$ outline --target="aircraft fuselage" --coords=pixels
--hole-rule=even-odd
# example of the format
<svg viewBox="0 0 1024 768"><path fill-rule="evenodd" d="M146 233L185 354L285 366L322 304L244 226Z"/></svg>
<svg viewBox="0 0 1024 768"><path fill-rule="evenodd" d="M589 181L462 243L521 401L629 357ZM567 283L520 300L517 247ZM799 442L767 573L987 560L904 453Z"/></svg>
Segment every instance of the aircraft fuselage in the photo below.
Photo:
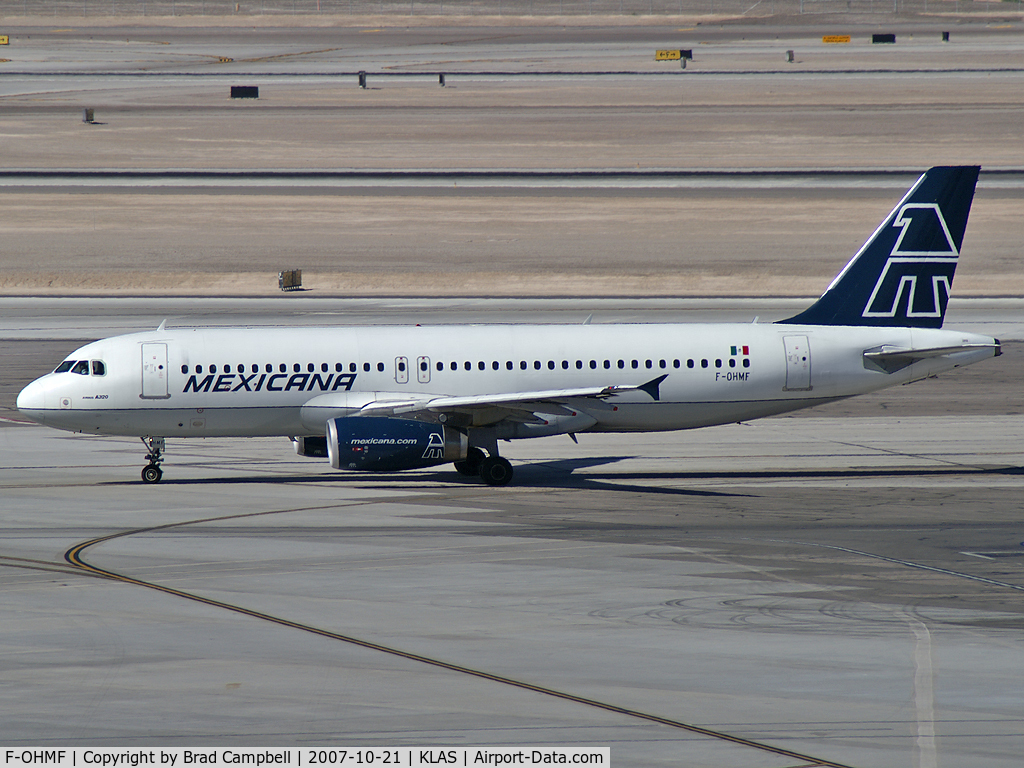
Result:
<svg viewBox="0 0 1024 768"><path fill-rule="evenodd" d="M189 329L165 330L109 338L83 347L68 359L91 361L89 374L53 373L36 380L19 396L18 409L35 420L57 428L93 434L181 437L323 435L327 418L355 413L368 403L426 395L480 395L513 391L569 390L590 386L638 385L664 375L657 402L645 391L624 392L602 400L566 399L581 416L577 425L548 432L622 432L688 429L751 419L803 408L931 376L996 354L997 342L988 336L939 329L751 324L510 325L413 327ZM923 359L890 374L865 361L864 351L880 347L917 348L959 347L979 345L958 354ZM487 413L477 413L471 426L485 426ZM93 375L92 361L101 361L104 375Z"/></svg>

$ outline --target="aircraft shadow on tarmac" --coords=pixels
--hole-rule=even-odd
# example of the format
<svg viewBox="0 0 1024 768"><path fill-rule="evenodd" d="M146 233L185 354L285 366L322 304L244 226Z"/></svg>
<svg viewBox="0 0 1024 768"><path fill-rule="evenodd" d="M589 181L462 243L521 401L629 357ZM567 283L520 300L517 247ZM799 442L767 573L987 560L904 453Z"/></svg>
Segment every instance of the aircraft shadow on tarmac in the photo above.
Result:
<svg viewBox="0 0 1024 768"><path fill-rule="evenodd" d="M516 477L511 488L602 490L635 493L648 493L686 496L729 497L750 495L707 490L657 487L622 483L622 479L684 479L690 476L685 473L608 473L601 476L573 474L576 470L616 463L629 457L610 457L579 459L567 459L520 465L516 468ZM160 486L228 485L249 484L322 484L326 482L359 482L363 488L368 481L378 490L393 489L407 491L412 487L425 489L469 487L481 490L485 488L478 478L463 476L451 471L426 473L340 473L316 475L283 474L271 476L262 475L227 474L221 477L189 478L164 476ZM136 481L103 482L101 485L133 485Z"/></svg>
<svg viewBox="0 0 1024 768"><path fill-rule="evenodd" d="M633 457L614 456L597 458L564 459L527 464L517 466L513 488L564 490L571 489L708 497L747 497L755 494L698 489L644 485L639 481L682 482L704 480L729 480L832 479L836 480L860 478L897 479L912 477L938 477L1024 474L1024 467L922 467L778 470L664 471L607 472L577 474L577 470L606 466ZM425 473L366 473L252 475L235 474L209 478L164 478L161 484L170 486L260 484L321 484L325 482L371 482L379 491L391 488L407 491L411 488L463 487L484 488L476 478L459 475L450 471ZM125 481L102 484L121 485L134 483Z"/></svg>

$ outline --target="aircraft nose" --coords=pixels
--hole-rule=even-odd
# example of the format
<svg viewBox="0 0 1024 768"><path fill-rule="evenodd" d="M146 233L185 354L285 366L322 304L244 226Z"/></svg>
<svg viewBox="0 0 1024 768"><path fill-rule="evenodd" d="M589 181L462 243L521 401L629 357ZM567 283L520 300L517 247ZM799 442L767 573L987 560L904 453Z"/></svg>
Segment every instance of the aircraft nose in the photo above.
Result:
<svg viewBox="0 0 1024 768"><path fill-rule="evenodd" d="M43 410L45 406L45 388L40 380L36 380L26 386L18 395L16 401L16 407L22 414L31 419L38 420L38 416Z"/></svg>

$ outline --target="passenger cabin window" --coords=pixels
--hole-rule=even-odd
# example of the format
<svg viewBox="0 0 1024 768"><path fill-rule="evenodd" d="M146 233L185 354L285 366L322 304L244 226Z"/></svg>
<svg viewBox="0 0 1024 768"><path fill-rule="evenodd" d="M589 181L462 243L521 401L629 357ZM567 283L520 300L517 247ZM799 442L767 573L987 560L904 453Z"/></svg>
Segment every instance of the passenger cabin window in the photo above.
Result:
<svg viewBox="0 0 1024 768"><path fill-rule="evenodd" d="M54 371L54 373L62 373L70 371L73 366L75 365L76 361L65 360Z"/></svg>
<svg viewBox="0 0 1024 768"><path fill-rule="evenodd" d="M80 361L76 363L72 369L72 372L77 374L84 375L89 375L89 361Z"/></svg>

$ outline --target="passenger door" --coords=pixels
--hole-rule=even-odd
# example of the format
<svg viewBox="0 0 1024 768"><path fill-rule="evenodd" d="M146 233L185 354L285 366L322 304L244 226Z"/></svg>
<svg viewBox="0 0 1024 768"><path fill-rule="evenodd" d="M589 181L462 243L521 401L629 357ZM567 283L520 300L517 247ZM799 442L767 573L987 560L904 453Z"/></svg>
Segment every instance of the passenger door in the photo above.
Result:
<svg viewBox="0 0 1024 768"><path fill-rule="evenodd" d="M812 389L811 380L811 360L808 336L785 336L784 341L786 360L786 383L784 389L788 391L802 391Z"/></svg>
<svg viewBox="0 0 1024 768"><path fill-rule="evenodd" d="M141 347L142 363L142 387L140 397L146 399L168 399L167 343L143 343Z"/></svg>

